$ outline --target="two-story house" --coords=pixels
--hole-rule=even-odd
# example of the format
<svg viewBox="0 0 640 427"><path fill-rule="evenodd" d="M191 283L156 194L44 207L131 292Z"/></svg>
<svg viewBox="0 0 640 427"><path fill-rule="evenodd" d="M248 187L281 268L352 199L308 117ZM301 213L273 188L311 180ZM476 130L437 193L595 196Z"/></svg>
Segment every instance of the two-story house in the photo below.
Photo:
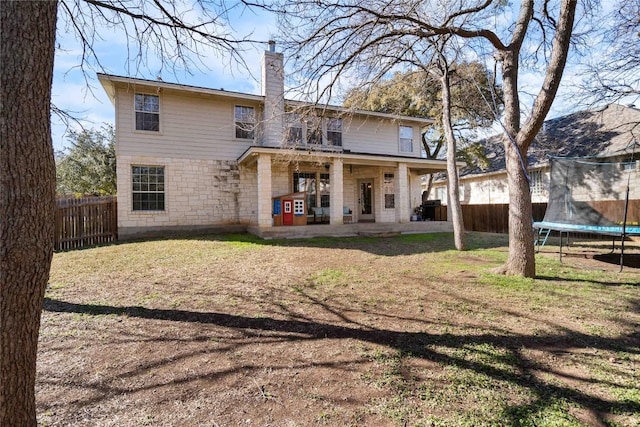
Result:
<svg viewBox="0 0 640 427"><path fill-rule="evenodd" d="M274 214L283 214L281 210L311 218L310 214L322 208L324 223L337 227L345 222L409 223L414 208L421 203L421 175L446 170L445 161L421 159L420 134L433 120L370 112L349 110L339 107L307 104L284 99L283 54L275 51L275 45L271 43L262 60L262 95L257 95L165 82L99 74L98 78L115 106L119 234L126 237L138 233L185 229L240 226L259 235L274 226ZM290 194L304 201L294 207L277 205L276 198Z"/></svg>

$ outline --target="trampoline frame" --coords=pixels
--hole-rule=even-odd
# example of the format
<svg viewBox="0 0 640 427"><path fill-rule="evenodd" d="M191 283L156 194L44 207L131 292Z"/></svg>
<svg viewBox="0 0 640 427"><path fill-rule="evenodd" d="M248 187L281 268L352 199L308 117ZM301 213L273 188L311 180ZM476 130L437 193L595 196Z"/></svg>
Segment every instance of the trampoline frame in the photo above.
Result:
<svg viewBox="0 0 640 427"><path fill-rule="evenodd" d="M611 253L615 253L615 244L616 238L620 238L621 242L620 265L620 272L623 268L625 243L625 238L631 236L640 236L640 226L595 226L575 224L557 223L541 221L539 222L534 222L533 226L537 231L539 240L542 230L546 229L559 232L560 236L560 241L559 254L560 262L562 262L563 234L567 235L567 247L568 245L569 233L598 234L612 237L612 248Z"/></svg>
<svg viewBox="0 0 640 427"><path fill-rule="evenodd" d="M542 231L544 229L560 232L560 248L559 252L560 262L562 262L562 253L563 233L566 233L568 242L570 232L575 233L596 234L612 236L613 240L611 253L615 253L615 241L618 236L621 241L620 266L620 271L622 271L624 264L624 246L625 238L629 236L640 236L640 226L631 226L627 225L628 208L629 204L630 181L627 178L626 195L625 193L623 220L621 225L605 226L565 223L544 221L534 222L533 228L538 230L538 242ZM579 161L586 159L574 158L573 159L563 158L566 160L575 160Z"/></svg>

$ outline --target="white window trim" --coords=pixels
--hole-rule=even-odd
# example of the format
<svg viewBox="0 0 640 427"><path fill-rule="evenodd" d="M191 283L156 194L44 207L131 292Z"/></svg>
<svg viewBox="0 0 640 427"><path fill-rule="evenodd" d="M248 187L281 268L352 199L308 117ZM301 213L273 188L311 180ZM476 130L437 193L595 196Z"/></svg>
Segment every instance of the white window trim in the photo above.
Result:
<svg viewBox="0 0 640 427"><path fill-rule="evenodd" d="M325 125L325 129L326 141L323 143L326 145L336 147L342 147L344 144L344 137L343 122L342 118L338 117L329 117L324 120ZM340 145L335 145L330 143L329 136L329 132L340 133ZM339 130L329 130L329 124L333 119L339 123Z"/></svg>
<svg viewBox="0 0 640 427"><path fill-rule="evenodd" d="M303 136L304 140L302 144L312 146L322 146L326 145L326 139L325 132L326 126L325 122L322 118L318 117L309 117L304 120L303 125ZM310 143L308 138L311 127L310 124L314 125L318 122L317 131L319 132L319 136L320 140L319 143Z"/></svg>
<svg viewBox="0 0 640 427"><path fill-rule="evenodd" d="M531 195L543 195L545 191L544 179L544 175L541 169L533 170L529 172L531 184Z"/></svg>
<svg viewBox="0 0 640 427"><path fill-rule="evenodd" d="M288 116L285 122L285 137L287 137L288 130L293 127L298 127L301 131L301 140L299 144L305 146L313 146L334 147L343 148L345 143L344 120L340 117L320 117L312 116L302 117L294 113L288 112ZM341 145L334 145L330 143L328 136L329 128L328 124L331 119L335 119L340 121L340 131L332 130L332 132L339 132L341 135ZM314 123L319 123L318 130L320 139L319 143L310 143L308 138L311 127ZM290 143L287 138L284 142ZM299 126L292 126L292 124L296 124Z"/></svg>
<svg viewBox="0 0 640 427"><path fill-rule="evenodd" d="M398 152L404 154L413 154L414 152L415 146L414 142L415 138L415 130L413 126L402 125L398 125ZM407 139L401 137L403 127L404 128L411 129L411 150L409 151L403 150L403 146L402 141L403 139Z"/></svg>
<svg viewBox="0 0 640 427"><path fill-rule="evenodd" d="M293 143L288 139L289 135L289 129L294 128L300 129L300 141L297 143L300 145L305 144L306 139L305 126L305 122L303 122L299 114L295 113L287 113L285 124L285 144L291 144Z"/></svg>
<svg viewBox="0 0 640 427"><path fill-rule="evenodd" d="M132 120L132 128L134 133L158 135L163 133L163 98L160 93L154 93L142 91L136 91L133 95L132 101L133 105ZM145 95L154 96L158 97L158 121L159 119L158 131L147 130L137 129L136 113L139 111L136 108L136 95Z"/></svg>
<svg viewBox="0 0 640 427"><path fill-rule="evenodd" d="M169 202L168 195L169 192L168 187L168 171L169 167L167 165L159 164L131 163L128 168L129 170L129 186L130 192L129 203L131 203L129 211L133 215L140 215L145 216L165 214L168 212L168 206ZM161 192L164 193L164 210L134 210L133 195L134 194L133 187L133 167L148 167L163 168L164 172L164 190Z"/></svg>
<svg viewBox="0 0 640 427"><path fill-rule="evenodd" d="M255 141L257 132L257 109L255 106L239 104L235 104L233 107L233 127L232 125L233 133L233 139L240 141ZM252 138L246 138L238 137L236 131L237 133L237 126L238 120L236 120L236 108L238 107L245 108L249 108L253 110L253 131L252 129L253 134ZM247 121L242 123L248 123Z"/></svg>

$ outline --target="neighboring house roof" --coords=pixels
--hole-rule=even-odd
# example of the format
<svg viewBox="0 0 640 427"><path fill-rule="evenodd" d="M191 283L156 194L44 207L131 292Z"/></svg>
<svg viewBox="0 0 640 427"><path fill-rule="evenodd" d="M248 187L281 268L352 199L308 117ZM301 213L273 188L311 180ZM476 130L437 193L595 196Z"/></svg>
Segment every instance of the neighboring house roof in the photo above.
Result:
<svg viewBox="0 0 640 427"><path fill-rule="evenodd" d="M532 143L527 155L527 167L538 168L548 165L548 156L575 157L615 157L635 155L640 159L640 109L615 104L611 104L601 109L581 111L545 121L543 128ZM469 178L484 175L502 173L506 172L504 147L501 133L480 141L490 165L483 169L479 167L471 168L466 167L460 170L460 176Z"/></svg>
<svg viewBox="0 0 640 427"><path fill-rule="evenodd" d="M115 106L115 84L139 85L144 86L151 86L165 90L176 91L180 91L192 93L213 95L227 98L259 102L264 102L265 96L224 90L225 89L215 89L154 80L143 79L98 73L98 78L103 86L111 101ZM294 108L309 107L316 107L334 112L395 120L418 123L425 125L429 125L433 123L433 119L392 114L352 109L339 106L331 105L307 103L300 101L285 99L286 106Z"/></svg>

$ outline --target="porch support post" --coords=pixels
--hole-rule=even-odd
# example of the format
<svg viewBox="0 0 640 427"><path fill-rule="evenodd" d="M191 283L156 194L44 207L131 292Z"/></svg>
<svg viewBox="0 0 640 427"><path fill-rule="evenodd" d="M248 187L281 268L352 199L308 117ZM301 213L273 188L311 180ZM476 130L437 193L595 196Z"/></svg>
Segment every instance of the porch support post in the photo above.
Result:
<svg viewBox="0 0 640 427"><path fill-rule="evenodd" d="M343 205L344 201L343 174L343 160L340 158L334 158L331 165L330 184L330 224L333 225L343 224Z"/></svg>
<svg viewBox="0 0 640 427"><path fill-rule="evenodd" d="M407 163L398 163L398 187L397 192L398 196L399 222L401 223L405 223L410 221L410 215L411 215L409 203L410 190L409 185Z"/></svg>
<svg viewBox="0 0 640 427"><path fill-rule="evenodd" d="M258 226L261 227L272 227L272 180L271 159L271 155L267 154L259 154L257 162L257 198Z"/></svg>

